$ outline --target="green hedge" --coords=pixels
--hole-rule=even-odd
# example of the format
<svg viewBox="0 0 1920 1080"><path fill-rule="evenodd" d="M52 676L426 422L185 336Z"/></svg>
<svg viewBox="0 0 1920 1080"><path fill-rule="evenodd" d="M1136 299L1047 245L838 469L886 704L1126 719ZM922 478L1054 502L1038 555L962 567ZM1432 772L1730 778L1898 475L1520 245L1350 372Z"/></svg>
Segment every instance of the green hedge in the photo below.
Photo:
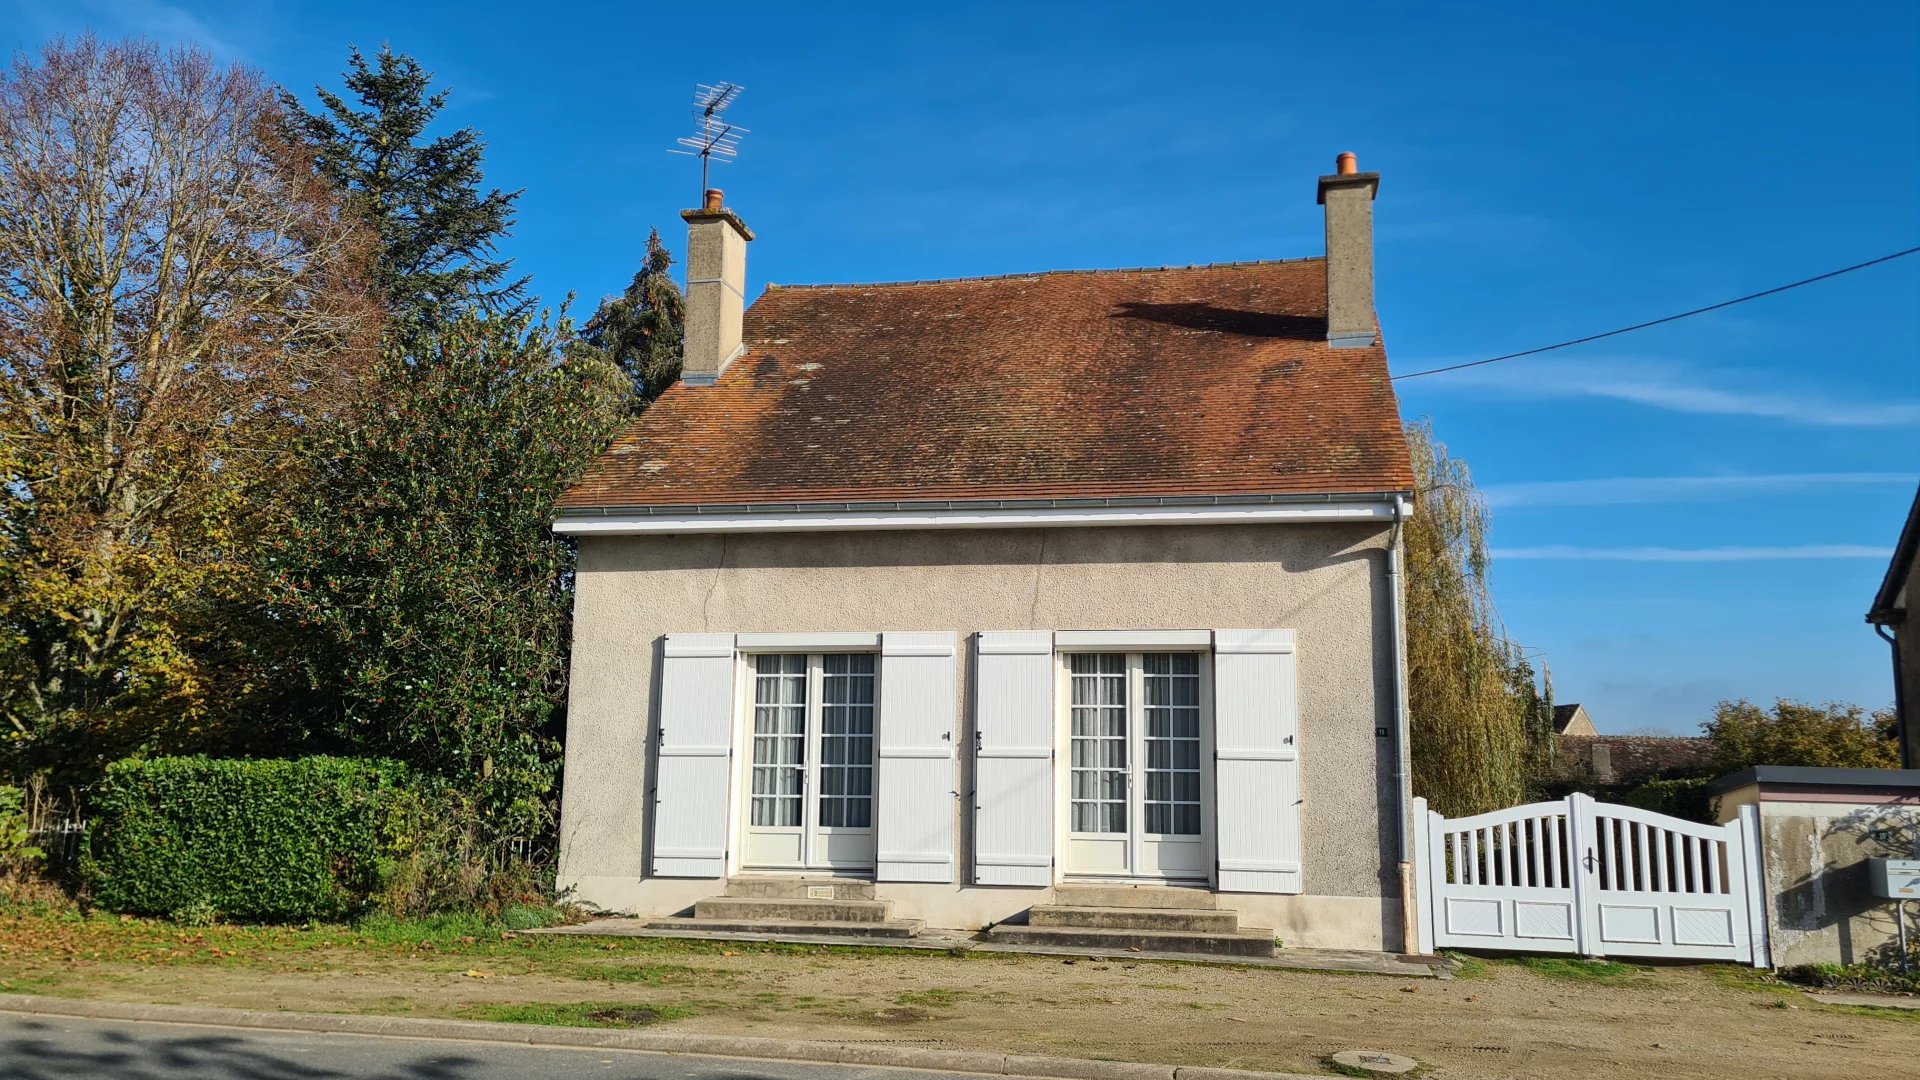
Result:
<svg viewBox="0 0 1920 1080"><path fill-rule="evenodd" d="M350 916L364 910L392 871L395 840L426 789L403 764L382 760L318 757L283 760L227 760L193 757L122 761L112 764L92 800L88 845L81 868L96 904L108 910L203 921L217 916L241 921L283 921Z"/></svg>
<svg viewBox="0 0 1920 1080"><path fill-rule="evenodd" d="M1650 780L1628 791L1620 799L1628 805L1667 815L1708 824L1715 823L1715 800L1707 790L1713 779L1688 777Z"/></svg>

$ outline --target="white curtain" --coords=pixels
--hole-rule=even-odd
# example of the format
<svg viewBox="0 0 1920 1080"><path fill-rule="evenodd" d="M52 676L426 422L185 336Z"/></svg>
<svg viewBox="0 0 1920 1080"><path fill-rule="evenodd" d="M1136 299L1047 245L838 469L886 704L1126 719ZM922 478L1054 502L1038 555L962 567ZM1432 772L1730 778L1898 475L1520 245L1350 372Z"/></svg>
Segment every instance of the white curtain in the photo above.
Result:
<svg viewBox="0 0 1920 1080"><path fill-rule="evenodd" d="M754 657L755 689L754 707L752 824L758 826L799 826L802 822L807 674L807 657L803 654L762 654Z"/></svg>
<svg viewBox="0 0 1920 1080"><path fill-rule="evenodd" d="M1127 742L1126 659L1124 654L1079 653L1070 655L1071 691L1072 757L1071 763L1072 831L1088 833L1126 833L1127 827Z"/></svg>

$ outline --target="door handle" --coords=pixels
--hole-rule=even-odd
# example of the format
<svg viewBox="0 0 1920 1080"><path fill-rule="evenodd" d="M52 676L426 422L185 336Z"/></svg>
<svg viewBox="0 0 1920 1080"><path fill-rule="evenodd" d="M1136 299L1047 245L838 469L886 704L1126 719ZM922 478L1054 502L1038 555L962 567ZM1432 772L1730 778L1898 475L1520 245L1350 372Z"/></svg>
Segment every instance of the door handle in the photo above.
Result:
<svg viewBox="0 0 1920 1080"><path fill-rule="evenodd" d="M1583 861L1585 867L1590 873L1596 869L1597 861L1595 857L1593 849L1589 847Z"/></svg>

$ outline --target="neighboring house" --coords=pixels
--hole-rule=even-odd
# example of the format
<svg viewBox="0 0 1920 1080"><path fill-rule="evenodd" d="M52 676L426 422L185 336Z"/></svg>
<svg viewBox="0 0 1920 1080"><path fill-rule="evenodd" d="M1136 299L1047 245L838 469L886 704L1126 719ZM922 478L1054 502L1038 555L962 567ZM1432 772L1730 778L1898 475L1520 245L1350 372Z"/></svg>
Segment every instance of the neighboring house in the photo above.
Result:
<svg viewBox="0 0 1920 1080"><path fill-rule="evenodd" d="M1703 737L1641 735L1600 735L1583 705L1576 703L1554 706L1558 776L1582 790L1612 798L1648 780L1700 775L1711 768L1711 743Z"/></svg>
<svg viewBox="0 0 1920 1080"><path fill-rule="evenodd" d="M1627 735L1566 735L1556 741L1556 750L1562 775L1571 780L1592 782L1582 788L1594 792L1592 785L1600 785L1599 794L1613 795L1619 793L1605 788L1624 789L1648 780L1703 774L1712 767L1711 743L1705 737Z"/></svg>
<svg viewBox="0 0 1920 1080"><path fill-rule="evenodd" d="M1590 717L1581 703L1555 705L1553 721L1556 734L1561 736L1592 737L1599 734Z"/></svg>
<svg viewBox="0 0 1920 1080"><path fill-rule="evenodd" d="M1920 770L1920 719L1915 718L1915 710L1920 707L1920 628L1915 627L1909 615L1911 584L1920 555L1920 492L1917 491L1886 574L1866 618L1892 649L1896 715L1899 724L1902 768Z"/></svg>
<svg viewBox="0 0 1920 1080"><path fill-rule="evenodd" d="M1405 796L1397 551L1414 481L1372 301L1372 203L1379 179L1342 154L1339 174L1320 178L1327 258L862 285L771 286L742 314L748 228L715 192L690 212L685 373L563 497L554 527L579 543L558 884L589 905L658 919L691 909L712 927L832 918L1042 932L1064 902L1099 927L1136 925L1107 909L1129 902L1181 908L1195 927L1246 923L1228 945L1402 948ZM1242 231L1233 206L1200 208L1225 230Z"/></svg>

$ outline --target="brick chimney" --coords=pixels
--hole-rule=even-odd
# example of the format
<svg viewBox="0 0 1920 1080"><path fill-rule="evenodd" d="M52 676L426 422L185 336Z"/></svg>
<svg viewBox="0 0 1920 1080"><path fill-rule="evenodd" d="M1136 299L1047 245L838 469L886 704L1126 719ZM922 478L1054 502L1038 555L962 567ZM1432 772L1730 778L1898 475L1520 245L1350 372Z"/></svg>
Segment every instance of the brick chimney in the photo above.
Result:
<svg viewBox="0 0 1920 1080"><path fill-rule="evenodd" d="M726 366L746 350L742 341L746 245L755 237L740 218L723 204L723 193L717 189L707 189L702 208L683 211L681 215L689 225L686 305L682 381L689 386L712 386Z"/></svg>
<svg viewBox="0 0 1920 1080"><path fill-rule="evenodd" d="M1379 340L1374 295L1372 204L1378 187L1379 173L1359 173L1355 154L1347 151L1338 155L1335 174L1319 177L1317 201L1325 207L1328 340L1334 348L1359 348L1373 345Z"/></svg>

